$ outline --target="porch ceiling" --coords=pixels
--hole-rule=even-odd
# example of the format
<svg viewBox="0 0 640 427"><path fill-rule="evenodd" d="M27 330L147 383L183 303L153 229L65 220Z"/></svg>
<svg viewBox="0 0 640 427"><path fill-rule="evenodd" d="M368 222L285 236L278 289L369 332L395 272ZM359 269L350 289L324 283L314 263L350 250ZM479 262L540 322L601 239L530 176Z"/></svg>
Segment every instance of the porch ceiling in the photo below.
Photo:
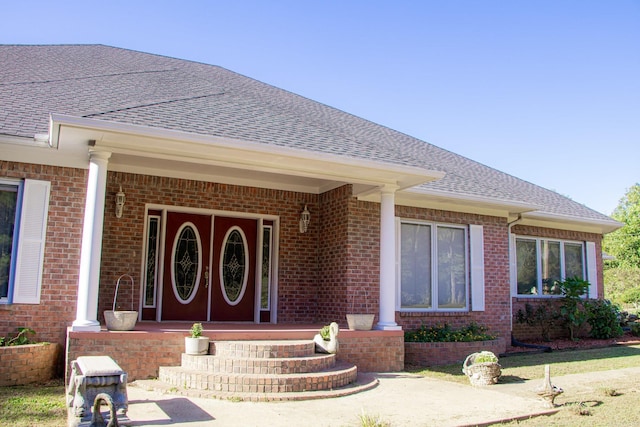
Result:
<svg viewBox="0 0 640 427"><path fill-rule="evenodd" d="M58 115L52 115L49 137L49 143L57 152L66 153L65 160L76 159L76 167L87 167L87 154L90 149L113 153L109 162L109 170L198 180L315 193L321 193L345 184L353 184L355 194L367 193L384 185L399 189L408 188L444 177L442 172L348 157L320 152L314 152L252 142L90 119Z"/></svg>

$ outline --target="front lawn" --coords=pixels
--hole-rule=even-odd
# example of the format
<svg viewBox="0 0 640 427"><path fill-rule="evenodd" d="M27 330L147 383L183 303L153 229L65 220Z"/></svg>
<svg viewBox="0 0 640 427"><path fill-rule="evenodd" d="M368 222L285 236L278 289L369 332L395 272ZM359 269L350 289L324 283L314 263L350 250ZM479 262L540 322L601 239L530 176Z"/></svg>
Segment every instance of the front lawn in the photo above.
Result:
<svg viewBox="0 0 640 427"><path fill-rule="evenodd" d="M67 414L65 401L63 380L57 380L46 384L5 387L0 387L0 426L23 427L55 427L67 425Z"/></svg>
<svg viewBox="0 0 640 427"><path fill-rule="evenodd" d="M631 426L640 425L640 411L636 408L640 395L639 378L615 379L612 383L593 384L567 389L555 400L559 410L555 415L534 418L522 421L515 421L506 425L539 426L578 426L583 427L585 423L596 426ZM523 380L542 379L544 375L544 364L550 364L552 382L557 383L554 378L564 375L628 368L640 366L640 345L631 345L582 350L555 351L551 353L544 353L513 355L501 358L502 374L499 383L519 382ZM468 378L462 373L460 364L426 368L414 372L422 375L443 380L469 384Z"/></svg>

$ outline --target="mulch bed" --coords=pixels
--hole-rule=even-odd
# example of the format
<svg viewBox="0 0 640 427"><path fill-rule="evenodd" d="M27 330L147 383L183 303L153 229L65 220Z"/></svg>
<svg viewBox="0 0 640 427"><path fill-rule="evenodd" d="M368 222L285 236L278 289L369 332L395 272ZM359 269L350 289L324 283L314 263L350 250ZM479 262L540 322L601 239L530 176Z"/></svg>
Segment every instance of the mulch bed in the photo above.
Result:
<svg viewBox="0 0 640 427"><path fill-rule="evenodd" d="M531 344L549 347L553 350L575 350L607 347L617 345L640 345L640 337L634 336L627 332L622 336L617 338L607 339L579 338L576 342L569 339L554 339L548 342L542 341L527 341L526 344ZM522 347L507 347L507 354L533 352L538 352L542 350Z"/></svg>

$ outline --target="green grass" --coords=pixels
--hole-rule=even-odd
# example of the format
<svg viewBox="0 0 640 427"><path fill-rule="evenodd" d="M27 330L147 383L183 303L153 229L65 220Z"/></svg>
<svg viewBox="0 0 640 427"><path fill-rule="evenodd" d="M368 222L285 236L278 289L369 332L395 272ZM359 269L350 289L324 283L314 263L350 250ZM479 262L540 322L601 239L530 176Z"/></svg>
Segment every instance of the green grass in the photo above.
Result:
<svg viewBox="0 0 640 427"><path fill-rule="evenodd" d="M0 387L0 426L24 427L41 426L45 427L62 426L66 425L67 416L63 382L61 380L39 385L18 386L10 387Z"/></svg>
<svg viewBox="0 0 640 427"><path fill-rule="evenodd" d="M543 365L550 364L552 376L558 376L579 373L609 370L640 366L640 346L616 346L597 349L557 351L550 353L543 353L516 355L500 358L499 362L502 367L502 373L501 382L515 381L542 378L544 374ZM415 372L425 376L468 384L468 380L461 370L461 364L437 366Z"/></svg>
<svg viewBox="0 0 640 427"><path fill-rule="evenodd" d="M637 378L625 378L606 383L586 385L580 388L566 389L556 400L558 412L553 415L506 423L507 426L548 427L583 427L587 424L594 426L631 426L640 425L640 412L637 405L640 394L640 389ZM544 375L544 364L550 364L552 379L563 375L621 369L640 366L640 346L617 346L598 349L557 351L550 353L533 354L502 357L499 362L503 368L499 383L519 382L525 380L543 379ZM455 364L414 371L428 377L468 384L470 380L461 372L461 364Z"/></svg>

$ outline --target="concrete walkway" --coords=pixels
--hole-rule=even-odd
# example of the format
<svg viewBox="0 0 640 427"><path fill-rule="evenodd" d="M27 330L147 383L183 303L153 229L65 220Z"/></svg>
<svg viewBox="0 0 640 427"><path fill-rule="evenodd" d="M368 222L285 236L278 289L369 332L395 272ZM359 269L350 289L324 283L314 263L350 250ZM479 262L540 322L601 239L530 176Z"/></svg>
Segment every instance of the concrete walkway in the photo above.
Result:
<svg viewBox="0 0 640 427"><path fill-rule="evenodd" d="M533 391L542 380L512 384L501 384L480 388L403 373L377 374L380 384L372 390L348 396L328 399L282 402L238 402L187 397L148 391L133 384L128 387L129 403L129 416L131 426L283 426L360 426L359 416L363 414L389 422L392 427L409 426L465 426L486 425L501 420L533 416L549 412Z"/></svg>

